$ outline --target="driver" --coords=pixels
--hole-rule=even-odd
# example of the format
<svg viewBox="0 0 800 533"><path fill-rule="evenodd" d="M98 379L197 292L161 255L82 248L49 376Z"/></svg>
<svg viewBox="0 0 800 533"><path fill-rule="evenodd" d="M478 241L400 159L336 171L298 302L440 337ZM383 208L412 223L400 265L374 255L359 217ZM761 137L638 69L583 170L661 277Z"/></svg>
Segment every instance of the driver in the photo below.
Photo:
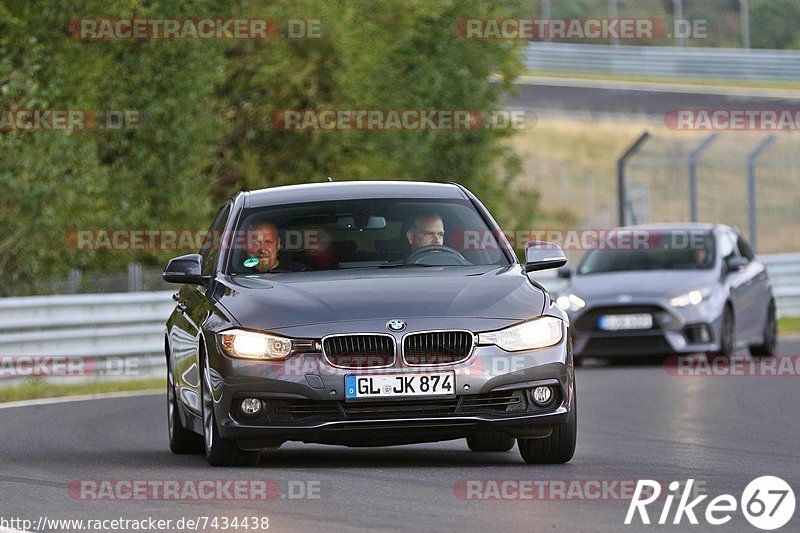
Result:
<svg viewBox="0 0 800 533"><path fill-rule="evenodd" d="M411 248L411 252L425 246L434 245L443 245L445 232L443 220L440 215L434 212L427 212L416 217L406 233L406 238Z"/></svg>
<svg viewBox="0 0 800 533"><path fill-rule="evenodd" d="M699 265L705 265L707 257L707 252L705 248L697 248L692 251L692 258L694 262Z"/></svg>
<svg viewBox="0 0 800 533"><path fill-rule="evenodd" d="M260 273L275 272L293 272L305 270L305 265L278 258L281 241L278 235L278 229L274 223L267 221L261 221L252 225L247 232L246 247L248 258L243 266L251 268Z"/></svg>

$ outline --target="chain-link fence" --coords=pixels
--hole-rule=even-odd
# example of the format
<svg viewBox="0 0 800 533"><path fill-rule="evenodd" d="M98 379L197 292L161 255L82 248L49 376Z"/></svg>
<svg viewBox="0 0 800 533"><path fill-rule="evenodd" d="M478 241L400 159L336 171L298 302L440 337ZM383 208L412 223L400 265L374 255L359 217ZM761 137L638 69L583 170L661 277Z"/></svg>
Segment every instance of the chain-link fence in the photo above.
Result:
<svg viewBox="0 0 800 533"><path fill-rule="evenodd" d="M778 134L741 132L716 134L698 133L685 137L650 137L628 161L625 170L626 190L626 221L640 223L674 221L679 222L694 221L723 223L738 227L751 241L760 253L800 252L800 234L795 230L800 224L800 153L796 136Z"/></svg>
<svg viewBox="0 0 800 533"><path fill-rule="evenodd" d="M715 134L698 132L658 133L648 135L624 163L625 224L693 221L722 223L738 227L752 242L761 254L800 252L800 205L800 134L779 132L726 132ZM618 177L609 171L595 171L578 168L565 161L542 176L533 172L541 162L534 157L531 161L531 184L539 189L549 210L570 212L579 228L610 228L620 224L620 195Z"/></svg>

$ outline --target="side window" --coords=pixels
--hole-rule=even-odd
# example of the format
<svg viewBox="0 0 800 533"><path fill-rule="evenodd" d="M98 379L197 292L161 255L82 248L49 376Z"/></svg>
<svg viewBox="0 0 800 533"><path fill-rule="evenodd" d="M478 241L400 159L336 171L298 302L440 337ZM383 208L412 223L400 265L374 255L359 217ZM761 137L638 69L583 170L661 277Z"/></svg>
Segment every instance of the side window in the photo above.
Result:
<svg viewBox="0 0 800 533"><path fill-rule="evenodd" d="M750 261L754 260L754 254L752 249L749 244L743 237L739 236L737 239L737 244L740 255Z"/></svg>
<svg viewBox="0 0 800 533"><path fill-rule="evenodd" d="M721 234L720 241L720 248L719 252L721 257L724 262L733 257L737 255L736 244L734 237L726 231Z"/></svg>
<svg viewBox="0 0 800 533"><path fill-rule="evenodd" d="M227 204L219 210L212 223L208 234L204 240L199 253L202 257L202 275L212 275L219 253L223 237L223 233L231 210L231 205Z"/></svg>

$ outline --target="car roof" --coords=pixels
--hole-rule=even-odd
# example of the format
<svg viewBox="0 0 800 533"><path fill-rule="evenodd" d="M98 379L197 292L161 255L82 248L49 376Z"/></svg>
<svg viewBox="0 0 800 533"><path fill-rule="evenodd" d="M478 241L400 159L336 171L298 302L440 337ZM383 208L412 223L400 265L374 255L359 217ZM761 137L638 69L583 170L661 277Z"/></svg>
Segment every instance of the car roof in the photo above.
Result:
<svg viewBox="0 0 800 533"><path fill-rule="evenodd" d="M283 186L244 192L244 207L248 208L290 203L310 202L332 200L386 198L462 199L469 199L461 187L455 184L406 181L346 181L344 182L328 182Z"/></svg>

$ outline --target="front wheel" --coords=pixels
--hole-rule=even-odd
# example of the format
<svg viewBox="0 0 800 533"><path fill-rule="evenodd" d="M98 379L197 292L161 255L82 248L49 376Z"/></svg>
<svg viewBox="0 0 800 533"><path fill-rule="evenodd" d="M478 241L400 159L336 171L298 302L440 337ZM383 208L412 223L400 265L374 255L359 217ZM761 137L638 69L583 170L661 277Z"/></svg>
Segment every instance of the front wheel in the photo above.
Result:
<svg viewBox="0 0 800 533"><path fill-rule="evenodd" d="M239 448L235 441L222 438L219 434L214 411L214 403L207 361L203 370L202 388L202 400L205 455L210 465L215 466L256 466L260 459L260 452L244 451Z"/></svg>
<svg viewBox="0 0 800 533"><path fill-rule="evenodd" d="M777 354L778 335L777 328L777 321L776 310L774 301L771 301L769 305L766 322L763 334L763 344L752 345L748 348L752 356L772 357Z"/></svg>
<svg viewBox="0 0 800 533"><path fill-rule="evenodd" d="M723 312L720 330L720 347L718 351L707 355L707 358L712 362L719 358L724 360L734 354L735 348L735 322L733 313L731 308L727 304Z"/></svg>
<svg viewBox="0 0 800 533"><path fill-rule="evenodd" d="M573 400L567 422L553 427L550 437L534 439L518 439L519 453L525 462L531 464L553 464L569 462L574 455L577 439L577 395L573 390Z"/></svg>
<svg viewBox="0 0 800 533"><path fill-rule="evenodd" d="M167 410L169 441L171 451L176 454L193 454L203 452L203 439L197 434L190 430L185 429L181 422L175 392L173 378L170 370L168 368L167 399Z"/></svg>

